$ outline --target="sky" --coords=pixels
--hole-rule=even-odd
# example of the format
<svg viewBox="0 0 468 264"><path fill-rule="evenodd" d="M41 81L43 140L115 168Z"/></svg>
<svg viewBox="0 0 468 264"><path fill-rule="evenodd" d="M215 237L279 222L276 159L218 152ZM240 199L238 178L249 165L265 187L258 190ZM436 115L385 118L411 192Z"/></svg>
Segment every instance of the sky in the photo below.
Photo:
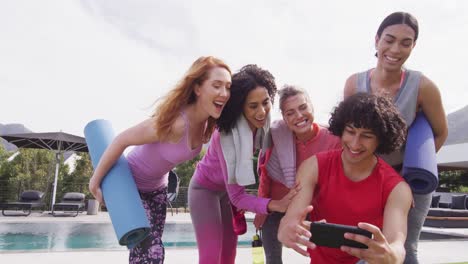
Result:
<svg viewBox="0 0 468 264"><path fill-rule="evenodd" d="M200 56L211 55L222 58L235 72L246 64L254 63L270 71L275 76L279 88L285 84L299 85L308 91L314 105L317 122L327 123L330 111L342 98L342 91L346 78L352 74L376 66L374 41L375 33L381 21L393 11L411 12L418 20L421 34L405 67L421 71L439 87L446 112L450 113L468 105L468 66L468 0L395 0L391 1L361 0L346 1L330 0L324 1L306 0L302 1L270 0L169 1L151 0L6 0L0 2L0 124L19 123L36 132L62 131L82 136L85 125L95 119L106 119L112 122L115 131L119 132L142 121L151 115L155 101L166 93L182 76L192 62ZM272 114L274 118L280 118L277 103Z"/></svg>

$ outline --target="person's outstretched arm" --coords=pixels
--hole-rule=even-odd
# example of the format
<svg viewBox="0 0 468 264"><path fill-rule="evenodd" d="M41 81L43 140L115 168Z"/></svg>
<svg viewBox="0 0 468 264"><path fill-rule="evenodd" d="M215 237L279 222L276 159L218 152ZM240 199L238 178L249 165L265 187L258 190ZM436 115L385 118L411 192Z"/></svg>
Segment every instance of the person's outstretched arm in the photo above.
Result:
<svg viewBox="0 0 468 264"><path fill-rule="evenodd" d="M316 157L312 156L301 163L297 173L297 180L301 189L300 189L298 193L292 200L285 215L282 219L278 231L278 240L283 243L286 247L291 248L297 252L305 256L309 256L308 252L302 247L304 246L308 248L315 248L315 244L309 241L311 234L309 230L310 228L310 222L305 220L307 214L311 212L313 208L310 204L312 200L314 189L317 183L318 175L318 166Z"/></svg>
<svg viewBox="0 0 468 264"><path fill-rule="evenodd" d="M102 204L103 201L102 191L100 185L104 177L112 167L128 146L135 145L140 145L157 141L154 125L154 119L148 119L124 131L115 137L111 144L107 147L100 160L89 183L89 189L93 196Z"/></svg>
<svg viewBox="0 0 468 264"><path fill-rule="evenodd" d="M225 184L227 193L228 193L230 201L237 209L241 209L256 213L265 214L275 211L278 212L285 212L293 196L296 195L299 190L298 186L293 187L288 194L280 200L272 200L268 198L259 197L246 193L245 187L237 184L228 184L228 177L227 168L220 142L220 137L219 133L214 133L210 144L210 148L214 155L216 155L219 162L220 171L216 176L222 178Z"/></svg>

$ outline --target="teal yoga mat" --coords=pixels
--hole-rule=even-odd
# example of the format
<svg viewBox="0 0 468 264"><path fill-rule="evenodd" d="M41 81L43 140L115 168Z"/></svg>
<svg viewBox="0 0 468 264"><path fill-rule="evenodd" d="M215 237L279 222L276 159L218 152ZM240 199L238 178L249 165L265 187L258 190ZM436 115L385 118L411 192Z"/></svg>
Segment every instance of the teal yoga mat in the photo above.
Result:
<svg viewBox="0 0 468 264"><path fill-rule="evenodd" d="M420 194L427 194L433 192L438 186L438 175L436 153L435 148L434 137L431 126L422 112L419 112L409 129L407 139L403 164L403 176L412 189L413 193Z"/></svg>
<svg viewBox="0 0 468 264"><path fill-rule="evenodd" d="M122 155L106 175L101 184L105 203L120 245L125 245L130 249L146 238L150 231L150 226L135 183L126 158ZM84 130L85 136L93 166L96 168L103 153L113 140L115 136L110 122L105 120L94 120L87 124Z"/></svg>

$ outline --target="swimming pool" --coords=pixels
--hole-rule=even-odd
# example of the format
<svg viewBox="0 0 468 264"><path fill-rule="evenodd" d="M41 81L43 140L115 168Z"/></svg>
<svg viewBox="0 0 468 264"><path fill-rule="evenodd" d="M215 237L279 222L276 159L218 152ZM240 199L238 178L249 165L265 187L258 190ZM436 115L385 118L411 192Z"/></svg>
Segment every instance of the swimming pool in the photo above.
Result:
<svg viewBox="0 0 468 264"><path fill-rule="evenodd" d="M0 252L5 251L25 251L34 250L57 251L65 251L77 249L96 249L115 250L120 249L124 250L127 248L119 245L111 223L74 223L60 222L58 223L0 223ZM166 223L163 236L163 242L166 247L195 247L196 245L193 227L191 223ZM239 236L238 245L250 245L255 229L252 222L248 222L248 230L246 234Z"/></svg>

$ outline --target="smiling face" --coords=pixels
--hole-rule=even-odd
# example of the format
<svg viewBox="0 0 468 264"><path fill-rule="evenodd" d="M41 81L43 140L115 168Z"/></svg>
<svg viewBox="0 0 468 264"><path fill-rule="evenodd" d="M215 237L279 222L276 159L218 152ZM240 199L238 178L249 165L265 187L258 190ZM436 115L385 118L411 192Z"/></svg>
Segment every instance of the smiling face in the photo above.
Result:
<svg viewBox="0 0 468 264"><path fill-rule="evenodd" d="M230 96L231 76L229 72L223 67L215 67L210 69L208 73L208 78L200 85L196 85L194 90L197 97L197 105L203 109L208 115L214 118L219 118L224 107L228 100Z"/></svg>
<svg viewBox="0 0 468 264"><path fill-rule="evenodd" d="M299 93L295 95L291 96L284 100L281 106L281 110L283 119L287 125L290 130L293 131L298 139L305 138L308 134L313 133L312 124L314 120L313 109L311 105L307 100L304 94Z"/></svg>
<svg viewBox="0 0 468 264"><path fill-rule="evenodd" d="M410 55L412 50L415 45L415 32L412 28L407 25L403 24L397 24L386 27L383 31L380 37L376 36L376 43L375 43L377 51L378 63L379 66L391 71L394 70L401 70L401 68Z"/></svg>
<svg viewBox="0 0 468 264"><path fill-rule="evenodd" d="M372 162L374 158L374 154L378 146L379 142L377 137L372 130L365 128L356 128L353 124L349 124L345 126L345 127L341 137L341 140L343 148L343 160L352 164L358 164L362 162Z"/></svg>
<svg viewBox="0 0 468 264"><path fill-rule="evenodd" d="M256 88L250 91L246 98L243 108L243 114L247 120L250 128L254 131L258 128L262 128L266 124L268 115L270 111L271 107L271 99L266 88L261 86L257 86Z"/></svg>

